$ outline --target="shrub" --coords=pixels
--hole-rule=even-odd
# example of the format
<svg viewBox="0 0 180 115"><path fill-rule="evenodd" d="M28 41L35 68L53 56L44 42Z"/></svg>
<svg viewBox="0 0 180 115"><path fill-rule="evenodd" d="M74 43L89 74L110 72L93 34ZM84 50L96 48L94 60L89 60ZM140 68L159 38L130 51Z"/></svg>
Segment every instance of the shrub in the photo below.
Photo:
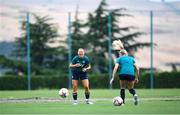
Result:
<svg viewBox="0 0 180 115"><path fill-rule="evenodd" d="M34 76L34 74L31 78L31 89L39 89L44 88L55 89L59 89L63 87L68 87L68 76L67 74L64 74L60 75L42 75ZM155 72L153 82L154 80L154 88L180 88L180 72L163 72L161 73L156 73ZM0 77L0 90L23 90L27 89L27 77L25 76L21 76L23 77L9 75L8 76ZM93 88L108 88L109 84L109 79L108 74L91 74L90 76L89 74L90 87ZM150 88L150 75L149 73L145 73L145 74L140 75L139 80L139 84L134 86L137 88ZM113 88L119 88L119 79L117 74L116 77L113 83ZM81 83L80 82L80 87L82 87Z"/></svg>

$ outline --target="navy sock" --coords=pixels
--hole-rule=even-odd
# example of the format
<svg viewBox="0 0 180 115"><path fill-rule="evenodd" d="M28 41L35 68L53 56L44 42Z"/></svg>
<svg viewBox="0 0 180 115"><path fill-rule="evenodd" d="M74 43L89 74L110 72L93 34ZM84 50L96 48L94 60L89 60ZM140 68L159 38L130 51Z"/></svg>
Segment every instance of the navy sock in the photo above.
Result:
<svg viewBox="0 0 180 115"><path fill-rule="evenodd" d="M123 103L125 103L125 89L121 89L120 92L121 98L123 99Z"/></svg>
<svg viewBox="0 0 180 115"><path fill-rule="evenodd" d="M77 92L73 93L73 99L76 100L77 100Z"/></svg>
<svg viewBox="0 0 180 115"><path fill-rule="evenodd" d="M136 93L135 89L129 89L129 92L134 96Z"/></svg>
<svg viewBox="0 0 180 115"><path fill-rule="evenodd" d="M85 92L85 98L88 99L89 99L90 96L90 92Z"/></svg>

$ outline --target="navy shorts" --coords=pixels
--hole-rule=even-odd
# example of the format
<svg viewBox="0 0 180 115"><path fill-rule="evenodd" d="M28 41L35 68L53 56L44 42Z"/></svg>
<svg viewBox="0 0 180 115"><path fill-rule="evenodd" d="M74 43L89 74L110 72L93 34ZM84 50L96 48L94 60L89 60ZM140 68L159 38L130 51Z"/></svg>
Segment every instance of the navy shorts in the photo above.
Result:
<svg viewBox="0 0 180 115"><path fill-rule="evenodd" d="M133 81L135 80L135 76L126 74L120 74L119 77L120 80Z"/></svg>
<svg viewBox="0 0 180 115"><path fill-rule="evenodd" d="M81 80L88 79L87 72L72 72L72 80L79 80L80 79Z"/></svg>

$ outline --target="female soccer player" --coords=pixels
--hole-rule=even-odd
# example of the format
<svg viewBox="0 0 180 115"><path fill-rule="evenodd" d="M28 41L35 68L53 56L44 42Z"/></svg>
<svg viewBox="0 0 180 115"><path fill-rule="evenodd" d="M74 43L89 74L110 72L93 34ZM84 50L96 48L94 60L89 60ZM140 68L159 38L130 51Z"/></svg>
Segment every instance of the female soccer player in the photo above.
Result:
<svg viewBox="0 0 180 115"><path fill-rule="evenodd" d="M139 69L135 63L135 61L133 57L128 56L128 54L126 50L124 49L120 51L120 55L121 55L120 57L116 59L116 63L114 69L113 68L112 79L111 78L110 83L111 85L113 81L117 70L120 66L119 76L120 86L120 95L123 100L124 105L125 103L125 92L126 84L129 91L134 97L134 104L137 105L138 103L138 97L134 88L134 83L138 83Z"/></svg>
<svg viewBox="0 0 180 115"><path fill-rule="evenodd" d="M84 49L80 48L78 50L78 55L73 58L71 64L69 66L72 70L72 80L73 94L73 98L74 102L73 103L74 105L78 104L77 102L77 98L78 82L79 78L82 82L82 84L85 90L85 95L86 101L85 99L86 104L92 104L94 103L90 102L89 97L90 97L89 82L87 75L87 71L91 69L91 67L90 62L88 57L86 56L85 55Z"/></svg>

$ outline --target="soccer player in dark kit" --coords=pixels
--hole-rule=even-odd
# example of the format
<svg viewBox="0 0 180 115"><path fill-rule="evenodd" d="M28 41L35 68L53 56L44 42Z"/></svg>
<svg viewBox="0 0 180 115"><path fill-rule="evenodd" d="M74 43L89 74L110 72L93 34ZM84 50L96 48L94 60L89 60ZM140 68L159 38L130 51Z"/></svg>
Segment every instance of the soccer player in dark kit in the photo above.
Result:
<svg viewBox="0 0 180 115"><path fill-rule="evenodd" d="M82 82L82 84L85 90L85 99L86 97L85 102L87 104L92 104L94 103L89 100L90 97L89 82L87 74L87 71L91 69L91 67L89 59L85 54L85 53L84 49L80 48L78 50L78 55L73 58L71 64L69 66L72 70L72 80L73 96L73 104L76 105L78 104L77 98L78 90L78 84L79 78Z"/></svg>

